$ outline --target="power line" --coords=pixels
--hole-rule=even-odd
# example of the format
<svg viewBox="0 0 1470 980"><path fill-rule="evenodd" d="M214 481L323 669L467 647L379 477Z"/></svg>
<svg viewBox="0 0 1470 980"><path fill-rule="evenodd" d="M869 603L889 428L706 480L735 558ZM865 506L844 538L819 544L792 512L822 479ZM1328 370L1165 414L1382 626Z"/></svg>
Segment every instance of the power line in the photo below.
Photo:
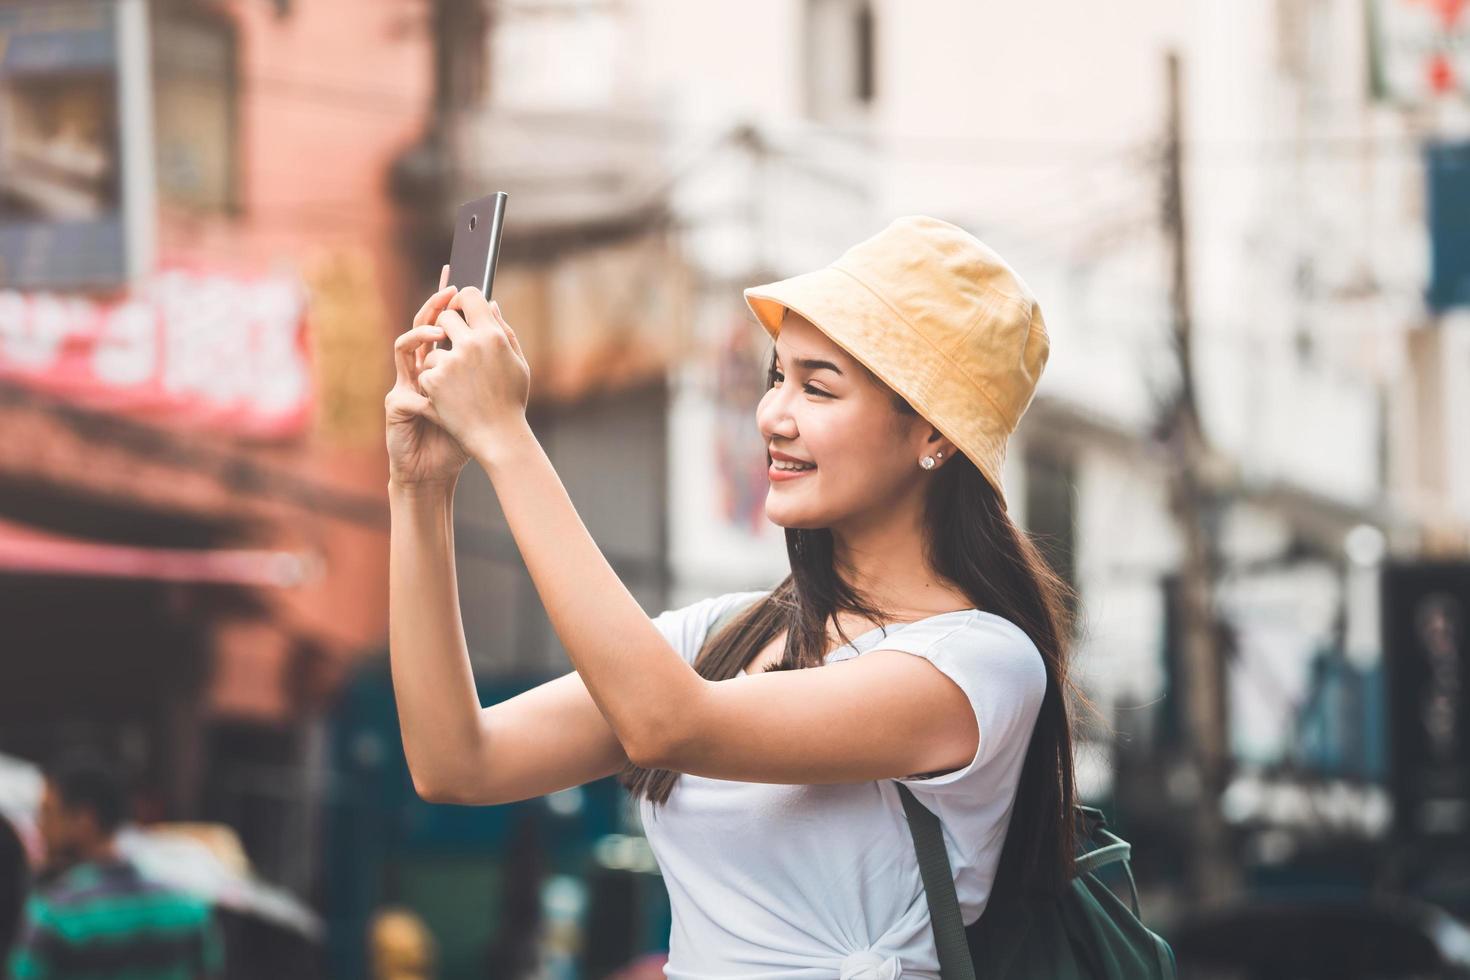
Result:
<svg viewBox="0 0 1470 980"><path fill-rule="evenodd" d="M1159 138L1152 135L1120 139L1084 139L1061 137L962 136L892 132L861 148L890 158L918 159L941 166L1026 166L1045 164L1080 169L1096 166L1110 158L1155 159L1163 149ZM1292 134L1246 138L1180 136L1181 150L1192 157L1187 166L1203 162L1240 164L1293 163L1300 152L1360 156L1393 152L1420 153L1424 139L1408 133L1390 136ZM636 115L609 109L601 112L581 110L519 114L505 109L501 119L523 118L537 128L595 129L603 136L666 143L670 137L705 138L728 127L728 123L688 123L665 117ZM403 98L394 90L364 90L341 84L251 71L239 77L244 85L279 92L311 104L369 114L423 113L427 121L432 109L427 91L423 100ZM815 135L841 139L844 133L813 123L763 123L760 129L773 135L798 138ZM497 119L490 107L463 107L452 114L470 119ZM975 155L936 156L934 150L972 151Z"/></svg>

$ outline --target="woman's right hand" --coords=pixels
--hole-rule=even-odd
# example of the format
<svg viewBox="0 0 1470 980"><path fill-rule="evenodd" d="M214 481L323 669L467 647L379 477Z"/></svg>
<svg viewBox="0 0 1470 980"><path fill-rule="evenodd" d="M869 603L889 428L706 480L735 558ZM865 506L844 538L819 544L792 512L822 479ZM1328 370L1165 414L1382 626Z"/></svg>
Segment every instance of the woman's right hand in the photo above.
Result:
<svg viewBox="0 0 1470 980"><path fill-rule="evenodd" d="M445 266L441 274L440 289L427 300L415 317L410 329L396 339L395 350L396 382L385 399L387 448L389 459L390 481L396 486L406 488L446 486L454 480L468 460L468 453L439 423L431 403L418 387L418 376L423 368L423 358L435 342L446 338L445 332L434 323L456 293L455 287L446 286L450 267Z"/></svg>

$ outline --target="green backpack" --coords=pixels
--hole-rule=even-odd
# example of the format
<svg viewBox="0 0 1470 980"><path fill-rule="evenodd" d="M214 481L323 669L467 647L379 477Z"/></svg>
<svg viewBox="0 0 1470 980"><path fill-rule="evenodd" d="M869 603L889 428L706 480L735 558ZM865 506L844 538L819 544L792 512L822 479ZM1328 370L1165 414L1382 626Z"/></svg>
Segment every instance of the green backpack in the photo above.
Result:
<svg viewBox="0 0 1470 980"><path fill-rule="evenodd" d="M1173 951L1163 939L1145 927L1139 918L1137 892L1129 864L1131 845L1106 830L1105 816L1096 808L1077 806L1086 821L1088 845L1076 857L1076 874L1059 897L993 893L981 917L968 928L963 926L939 819L922 805L901 782L898 787L914 840L939 954L941 976L946 980L1173 980L1178 973ZM1120 862L1128 878L1133 908L1129 910L1095 874L1099 868Z"/></svg>
<svg viewBox="0 0 1470 980"><path fill-rule="evenodd" d="M1173 951L1163 939L1144 926L1139 916L1137 891L1129 863L1131 845L1107 830L1104 814L1094 807L1077 806L1087 828L1084 845L1077 856L1075 876L1059 897L992 893L982 916L968 928L963 925L939 818L921 804L903 783L896 784L909 823L928 903L943 980L1177 980L1177 967ZM1127 876L1132 902L1131 910L1096 876L1098 869L1119 862ZM747 607L743 605L718 616L706 635L706 643Z"/></svg>

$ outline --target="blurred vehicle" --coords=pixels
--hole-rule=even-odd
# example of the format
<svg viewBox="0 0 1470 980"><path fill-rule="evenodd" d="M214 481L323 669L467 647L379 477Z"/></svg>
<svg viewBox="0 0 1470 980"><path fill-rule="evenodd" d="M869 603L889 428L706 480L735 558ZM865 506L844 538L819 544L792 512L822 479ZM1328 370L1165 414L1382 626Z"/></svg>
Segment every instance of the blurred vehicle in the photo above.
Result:
<svg viewBox="0 0 1470 980"><path fill-rule="evenodd" d="M1470 928L1434 905L1399 897L1345 896L1338 898L1251 900L1185 915L1169 933L1183 976L1204 980L1456 980L1470 977Z"/></svg>

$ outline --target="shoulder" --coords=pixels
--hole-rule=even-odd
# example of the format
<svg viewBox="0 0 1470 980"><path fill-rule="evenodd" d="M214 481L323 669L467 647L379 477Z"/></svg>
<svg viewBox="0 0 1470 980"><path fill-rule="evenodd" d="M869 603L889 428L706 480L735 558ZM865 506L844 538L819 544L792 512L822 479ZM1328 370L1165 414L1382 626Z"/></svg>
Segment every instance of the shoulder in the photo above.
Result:
<svg viewBox="0 0 1470 980"><path fill-rule="evenodd" d="M652 619L655 626L686 661L692 661L712 625L727 613L741 608L770 594L771 589L761 589L731 592L708 597L664 610Z"/></svg>
<svg viewBox="0 0 1470 980"><path fill-rule="evenodd" d="M179 910L209 911L210 903L201 897L145 872L132 859L123 859L104 866L82 865L58 877L42 894L49 905L57 911L81 910L99 902L111 905L142 904L150 907L163 906Z"/></svg>
<svg viewBox="0 0 1470 980"><path fill-rule="evenodd" d="M64 908L85 900L97 891L102 882L98 867L89 863L82 863L53 875L37 885L33 893L39 902L50 908Z"/></svg>
<svg viewBox="0 0 1470 980"><path fill-rule="evenodd" d="M914 654L955 670L989 676L992 680L1003 678L1028 687L1044 687L1047 675L1044 658L1035 643L1021 627L1005 617L981 610L971 609L942 614L894 630L874 643L874 650L898 650Z"/></svg>
<svg viewBox="0 0 1470 980"><path fill-rule="evenodd" d="M977 721L979 740L975 755L968 765L933 778L916 777L903 780L912 788L935 791L986 793L994 789L994 780L977 775L982 772L1010 771L1023 757L1048 687L1048 674L1042 653L1024 630L1006 618L978 609L945 614L900 628L874 644L874 652L892 650L913 654L931 662L966 694Z"/></svg>

